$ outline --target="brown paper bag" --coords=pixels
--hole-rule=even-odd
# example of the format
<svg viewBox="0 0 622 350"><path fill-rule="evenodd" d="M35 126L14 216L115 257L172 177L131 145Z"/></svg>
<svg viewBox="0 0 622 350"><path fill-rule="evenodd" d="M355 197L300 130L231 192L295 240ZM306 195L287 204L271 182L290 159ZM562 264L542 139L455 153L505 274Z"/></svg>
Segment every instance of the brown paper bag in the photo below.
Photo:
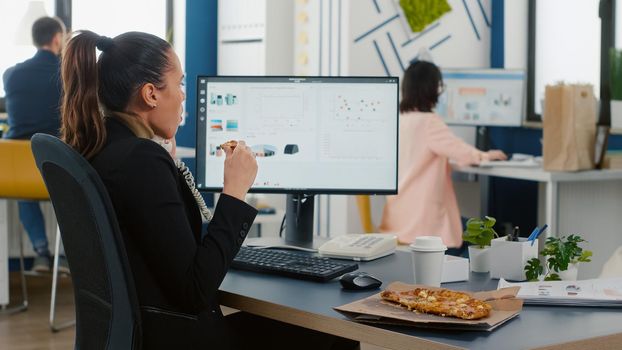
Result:
<svg viewBox="0 0 622 350"><path fill-rule="evenodd" d="M594 146L596 130L596 103L592 85L570 84L560 84L556 85L547 85L545 91L545 109L543 119L543 168L548 171L574 171L594 168Z"/></svg>

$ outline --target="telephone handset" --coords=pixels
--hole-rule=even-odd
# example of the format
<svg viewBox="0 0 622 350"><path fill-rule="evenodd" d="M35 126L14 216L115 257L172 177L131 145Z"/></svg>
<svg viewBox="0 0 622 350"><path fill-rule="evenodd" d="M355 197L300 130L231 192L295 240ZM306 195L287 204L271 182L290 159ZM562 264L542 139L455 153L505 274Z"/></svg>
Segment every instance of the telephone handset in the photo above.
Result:
<svg viewBox="0 0 622 350"><path fill-rule="evenodd" d="M173 144L170 140L164 139L164 138L157 135L154 135L154 136L151 140L157 143L163 147L170 155L173 149Z"/></svg>

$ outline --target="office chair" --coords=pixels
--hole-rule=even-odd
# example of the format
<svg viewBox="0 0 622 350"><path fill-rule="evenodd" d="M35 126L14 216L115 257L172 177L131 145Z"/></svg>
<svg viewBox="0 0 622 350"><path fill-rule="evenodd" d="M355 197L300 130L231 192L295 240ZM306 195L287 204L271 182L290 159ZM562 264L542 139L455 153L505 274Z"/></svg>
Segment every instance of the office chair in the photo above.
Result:
<svg viewBox="0 0 622 350"><path fill-rule="evenodd" d="M72 274L76 314L76 349L141 349L141 323L138 300L116 216L106 189L98 175L86 160L70 147L57 138L50 135L35 134L32 139L32 149L36 163L47 187L56 215L65 248L65 252Z"/></svg>

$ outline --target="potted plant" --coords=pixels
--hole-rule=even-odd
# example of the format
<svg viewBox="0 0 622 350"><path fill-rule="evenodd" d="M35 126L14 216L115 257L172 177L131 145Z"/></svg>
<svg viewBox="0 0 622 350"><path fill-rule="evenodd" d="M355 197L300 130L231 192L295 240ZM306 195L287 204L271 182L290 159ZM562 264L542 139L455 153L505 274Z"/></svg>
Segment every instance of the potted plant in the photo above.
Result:
<svg viewBox="0 0 622 350"><path fill-rule="evenodd" d="M492 239L499 236L493 228L496 222L496 218L486 216L482 219L478 218L471 218L467 221L466 228L463 234L464 241L472 244L468 247L471 271L476 272L490 272L490 254L489 250Z"/></svg>
<svg viewBox="0 0 622 350"><path fill-rule="evenodd" d="M571 236L553 237L549 237L546 241L544 248L540 254L546 258L547 266L546 275L544 272L544 267L540 265L540 260L536 258L529 260L525 268L527 279L531 281L537 281L544 274L543 278L546 281L571 280L576 280L578 272L578 263L583 262L590 262L593 253L580 247L579 244L586 241L578 235L569 235Z"/></svg>

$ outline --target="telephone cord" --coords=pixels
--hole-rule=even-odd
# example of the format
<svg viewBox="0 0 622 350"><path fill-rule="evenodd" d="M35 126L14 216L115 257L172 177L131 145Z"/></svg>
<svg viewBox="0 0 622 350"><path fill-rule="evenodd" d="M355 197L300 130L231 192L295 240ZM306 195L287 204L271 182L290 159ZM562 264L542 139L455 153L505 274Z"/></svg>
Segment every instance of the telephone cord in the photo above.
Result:
<svg viewBox="0 0 622 350"><path fill-rule="evenodd" d="M200 193L197 189L195 183L194 178L188 167L186 166L184 162L179 159L175 159L175 164L181 173L185 180L197 204L202 215L208 223L212 220L213 216L211 212L208 208L203 198Z"/></svg>

